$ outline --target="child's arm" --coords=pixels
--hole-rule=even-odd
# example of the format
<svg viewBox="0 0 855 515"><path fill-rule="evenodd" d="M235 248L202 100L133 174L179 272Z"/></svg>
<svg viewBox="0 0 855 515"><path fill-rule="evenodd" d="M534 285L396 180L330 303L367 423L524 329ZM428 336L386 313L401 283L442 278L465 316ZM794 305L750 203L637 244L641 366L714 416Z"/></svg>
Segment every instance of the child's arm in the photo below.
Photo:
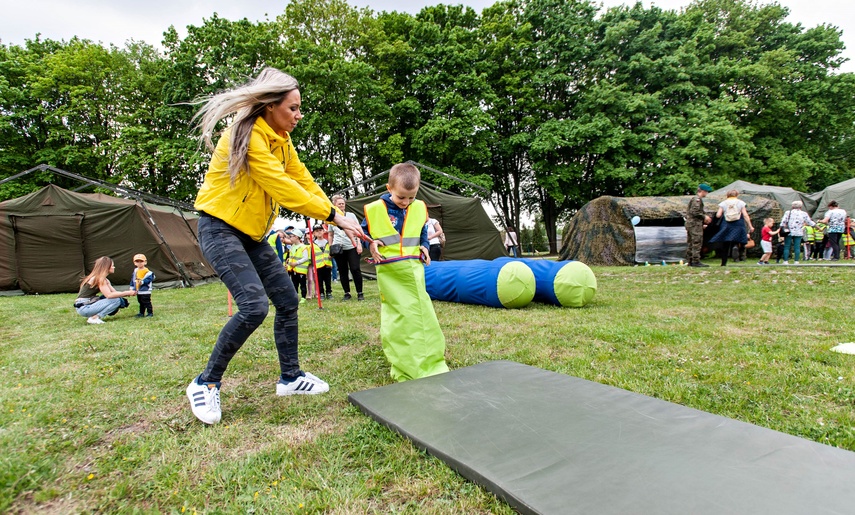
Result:
<svg viewBox="0 0 855 515"><path fill-rule="evenodd" d="M777 230L773 231L770 230L769 234L772 235L776 235L780 233L780 226Z"/></svg>
<svg viewBox="0 0 855 515"><path fill-rule="evenodd" d="M369 246L369 250L371 255L375 262L379 262L383 261L383 257L380 254L378 249L383 243L379 240L372 240Z"/></svg>
<svg viewBox="0 0 855 515"><path fill-rule="evenodd" d="M151 285L154 279L154 273L150 271L148 271L148 272L144 278L141 283L141 288L148 287Z"/></svg>
<svg viewBox="0 0 855 515"><path fill-rule="evenodd" d="M419 247L420 249L420 258L422 262L426 265L430 265L431 262L428 249L424 246L423 245Z"/></svg>

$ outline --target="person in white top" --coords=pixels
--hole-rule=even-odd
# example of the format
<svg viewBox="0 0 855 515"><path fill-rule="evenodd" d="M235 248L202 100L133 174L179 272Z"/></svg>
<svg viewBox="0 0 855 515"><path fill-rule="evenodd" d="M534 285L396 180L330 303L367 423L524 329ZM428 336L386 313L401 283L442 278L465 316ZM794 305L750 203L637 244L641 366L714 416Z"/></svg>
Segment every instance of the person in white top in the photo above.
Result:
<svg viewBox="0 0 855 515"><path fill-rule="evenodd" d="M504 240L504 244L508 253L512 257L518 257L517 247L518 241L516 233L514 227L508 225L505 235Z"/></svg>
<svg viewBox="0 0 855 515"><path fill-rule="evenodd" d="M364 300L363 287L363 278L360 266L360 255L363 250L360 240L356 239L356 247L352 243L350 238L341 230L333 225L333 237L330 247L330 255L336 262L340 280L344 293L343 301L352 299L350 285L350 275L352 275L357 295L357 300ZM344 196L338 194L333 196L331 200L334 206L345 213L345 217L358 221L354 214L345 211L346 203Z"/></svg>
<svg viewBox="0 0 855 515"><path fill-rule="evenodd" d="M826 234L832 249L832 260L839 260L840 254L840 240L842 235L845 230L845 224L847 217L846 211L840 208L836 200L833 200L828 203L828 210L825 217L822 222L828 224L828 228Z"/></svg>
<svg viewBox="0 0 855 515"><path fill-rule="evenodd" d="M429 218L425 226L427 229L427 235L429 242L429 256L432 261L439 261L442 253L442 241L444 238L444 230L436 219L432 218Z"/></svg>
<svg viewBox="0 0 855 515"><path fill-rule="evenodd" d="M785 236L785 241L783 255L785 265L789 264L789 252L791 244L794 251L794 263L799 264L801 245L801 241L804 236L804 225L816 226L816 225L807 213L802 210L804 204L800 201L793 201L791 205L791 210L786 211L782 218L781 224L788 232Z"/></svg>

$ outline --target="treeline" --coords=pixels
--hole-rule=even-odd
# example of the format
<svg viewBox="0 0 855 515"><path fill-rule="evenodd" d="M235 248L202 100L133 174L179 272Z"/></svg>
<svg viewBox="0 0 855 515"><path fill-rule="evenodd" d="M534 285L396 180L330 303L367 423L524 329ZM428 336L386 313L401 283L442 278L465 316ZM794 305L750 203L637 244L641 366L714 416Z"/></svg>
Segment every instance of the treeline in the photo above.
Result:
<svg viewBox="0 0 855 515"><path fill-rule="evenodd" d="M56 41L35 38L22 45L0 45L0 179L42 163L179 200L192 201L209 160L191 123L194 100L243 82L267 65L283 69L300 80L305 117L294 136L303 160L328 192L361 182L403 160L415 160L490 189L508 222L519 227L520 212L531 211L542 217L549 241L554 242L557 221L599 195L670 195L691 193L701 180L719 186L737 179L814 191L854 175L855 157L855 74L838 72L843 46L838 30L830 26L807 28L785 22L786 8L738 0L699 0L680 13L639 5L602 10L589 0L502 0L480 13L460 6L433 6L415 15L357 10L342 0L293 0L275 20L255 23L211 17L181 38L172 26L165 33L161 48L135 41L110 49L86 40ZM0 200L15 197L62 178L35 175L0 185ZM427 174L427 181L466 194L473 193L443 177Z"/></svg>

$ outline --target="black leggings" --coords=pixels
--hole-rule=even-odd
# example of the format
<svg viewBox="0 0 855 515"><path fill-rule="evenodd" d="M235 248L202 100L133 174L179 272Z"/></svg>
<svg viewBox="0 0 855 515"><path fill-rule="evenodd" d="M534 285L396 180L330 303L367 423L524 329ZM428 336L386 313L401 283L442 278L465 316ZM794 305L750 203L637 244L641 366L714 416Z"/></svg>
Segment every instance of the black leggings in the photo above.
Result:
<svg viewBox="0 0 855 515"><path fill-rule="evenodd" d="M829 232L827 234L828 238L832 251L832 259L836 260L840 258L840 240L843 233L835 233Z"/></svg>
<svg viewBox="0 0 855 515"><path fill-rule="evenodd" d="M274 341L277 351L281 374L286 377L294 377L300 374L298 354L298 326L297 319L299 300L292 284L274 249L266 241L258 242L219 219L204 214L198 221L199 242L204 256L231 293L239 309L226 323L220 332L206 367L201 376L203 382L216 382L220 381L230 361L249 337L262 324L268 313L270 300L275 308L273 327Z"/></svg>
<svg viewBox="0 0 855 515"><path fill-rule="evenodd" d="M357 293L362 293L363 287L363 279L360 267L360 257L355 248L344 250L339 254L333 256L336 262L343 291L348 294L350 293L350 287L349 272L352 273L354 285Z"/></svg>

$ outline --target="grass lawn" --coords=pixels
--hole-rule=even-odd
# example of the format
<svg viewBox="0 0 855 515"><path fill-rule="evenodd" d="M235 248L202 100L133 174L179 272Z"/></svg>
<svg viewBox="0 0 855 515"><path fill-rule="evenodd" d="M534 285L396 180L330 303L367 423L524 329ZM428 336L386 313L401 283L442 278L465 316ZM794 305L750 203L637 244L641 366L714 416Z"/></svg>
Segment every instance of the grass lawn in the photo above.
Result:
<svg viewBox="0 0 855 515"><path fill-rule="evenodd" d="M0 512L31 513L127 512L176 513L514 513L509 507L348 404L347 393L390 383L388 367L379 345L379 304L376 282L367 282L365 302L341 301L340 286L323 311L310 302L299 310L302 367L330 382L331 392L317 396L275 397L278 368L272 337L272 315L232 360L222 388L223 422L209 428L193 418L183 389L203 369L215 338L227 316L226 291L220 283L188 289L154 291L155 318L135 319L136 302L101 326L88 325L72 309L73 294L0 298L0 483ZM439 302L434 304L446 337L448 363L452 369L492 360L507 359L603 383L850 450L855 449L855 356L828 351L838 343L855 341L853 268L738 265L700 269L676 266L594 268L600 287L591 304L580 310L533 303L523 310L507 310Z"/></svg>

